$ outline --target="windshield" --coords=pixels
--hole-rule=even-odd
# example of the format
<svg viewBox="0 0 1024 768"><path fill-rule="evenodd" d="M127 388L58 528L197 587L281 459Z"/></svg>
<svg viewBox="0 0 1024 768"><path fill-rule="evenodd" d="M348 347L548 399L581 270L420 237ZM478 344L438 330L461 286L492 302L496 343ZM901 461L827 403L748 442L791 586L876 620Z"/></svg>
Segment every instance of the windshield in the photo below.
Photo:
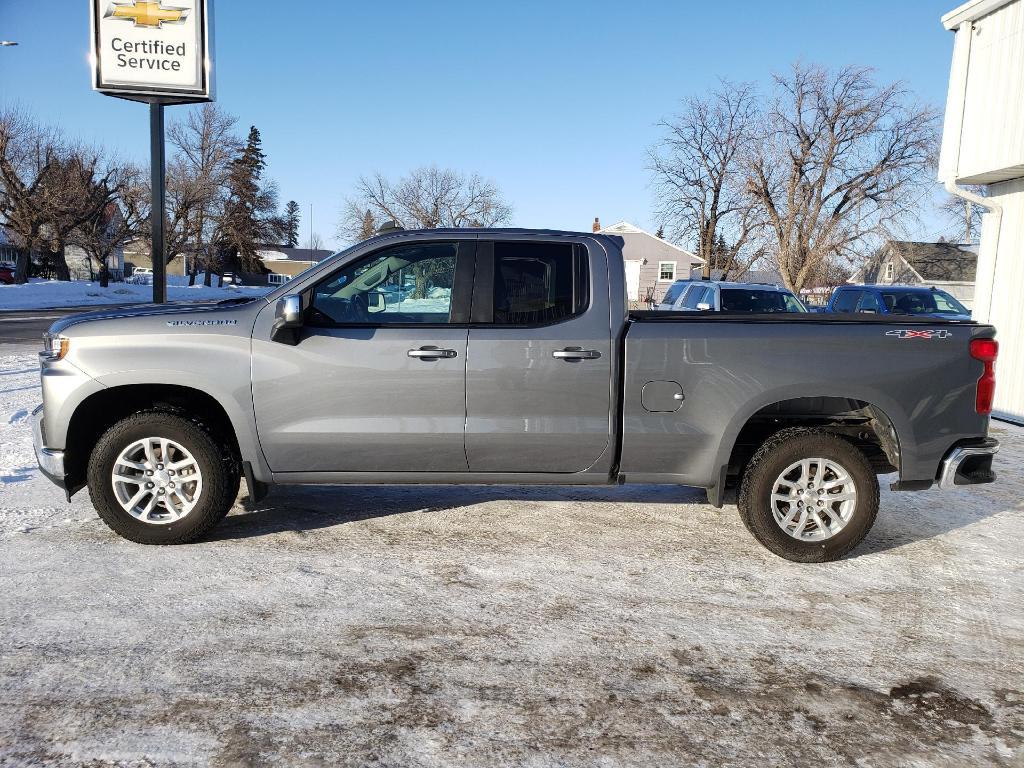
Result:
<svg viewBox="0 0 1024 768"><path fill-rule="evenodd" d="M674 304L683 291L687 287L687 282L677 282L670 286L662 300L662 304Z"/></svg>
<svg viewBox="0 0 1024 768"><path fill-rule="evenodd" d="M806 308L792 296L784 292L759 289L722 288L721 293L721 305L722 311L762 313L807 312Z"/></svg>
<svg viewBox="0 0 1024 768"><path fill-rule="evenodd" d="M882 295L887 308L891 313L898 314L918 315L925 314L958 314L969 315L970 311L949 294L944 291L934 289L929 291L918 290L914 291L883 291Z"/></svg>

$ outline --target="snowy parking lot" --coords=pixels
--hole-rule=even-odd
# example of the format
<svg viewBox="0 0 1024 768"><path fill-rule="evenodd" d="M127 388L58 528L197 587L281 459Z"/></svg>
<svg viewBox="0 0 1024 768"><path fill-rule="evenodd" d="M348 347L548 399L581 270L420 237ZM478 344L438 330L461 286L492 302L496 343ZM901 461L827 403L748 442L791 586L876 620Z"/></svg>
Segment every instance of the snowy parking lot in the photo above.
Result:
<svg viewBox="0 0 1024 768"><path fill-rule="evenodd" d="M0 356L0 765L605 765L1022 765L1024 734L1024 429L997 423L999 483L971 491L883 494L880 518L864 545L842 562L800 566L770 555L746 533L733 506L713 509L700 491L678 487L552 488L351 487L278 489L252 510L240 505L203 543L171 548L142 547L116 537L95 515L83 491L71 503L34 468L28 415L40 398L34 354Z"/></svg>

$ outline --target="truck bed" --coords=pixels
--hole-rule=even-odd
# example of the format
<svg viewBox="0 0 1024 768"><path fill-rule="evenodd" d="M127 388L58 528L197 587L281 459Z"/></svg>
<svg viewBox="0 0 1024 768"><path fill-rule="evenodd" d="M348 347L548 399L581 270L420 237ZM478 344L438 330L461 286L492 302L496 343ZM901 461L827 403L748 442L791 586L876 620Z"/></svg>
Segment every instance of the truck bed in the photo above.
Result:
<svg viewBox="0 0 1024 768"><path fill-rule="evenodd" d="M984 366L969 355L970 339L994 336L994 328L976 322L930 318L834 314L750 314L746 313L631 311L624 341L624 402L621 469L627 480L644 481L658 475L689 485L722 487L740 432L757 418L770 419L774 413L822 413L842 401L890 425L902 482L924 484L934 480L942 456L959 441L986 434L988 417L975 412L976 385Z"/></svg>
<svg viewBox="0 0 1024 768"><path fill-rule="evenodd" d="M719 312L699 311L687 312L647 310L634 310L629 313L629 320L633 322L648 323L653 322L698 322L806 324L844 324L936 326L981 326L975 321L970 321L906 315L899 316L858 313L778 313L759 314L723 311Z"/></svg>

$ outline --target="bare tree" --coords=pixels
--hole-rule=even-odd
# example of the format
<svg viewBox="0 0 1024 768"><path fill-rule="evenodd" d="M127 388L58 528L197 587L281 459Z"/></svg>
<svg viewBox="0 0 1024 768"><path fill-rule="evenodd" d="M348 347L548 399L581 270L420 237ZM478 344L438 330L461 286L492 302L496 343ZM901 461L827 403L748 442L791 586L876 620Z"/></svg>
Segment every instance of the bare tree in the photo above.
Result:
<svg viewBox="0 0 1024 768"><path fill-rule="evenodd" d="M146 174L138 167L129 164L120 166L110 180L112 186L110 200L105 207L80 225L70 236L70 242L82 248L89 258L90 272L94 261L102 267L117 250L147 231L151 197L150 190L145 178Z"/></svg>
<svg viewBox="0 0 1024 768"><path fill-rule="evenodd" d="M870 69L846 68L833 73L822 67L795 65L787 76L775 76L776 96L769 108L749 169L748 190L765 211L781 275L787 287L798 292L828 259L865 251L913 216L923 196L933 162L937 136L937 113L933 108L909 104L909 94L898 84L877 86Z"/></svg>
<svg viewBox="0 0 1024 768"><path fill-rule="evenodd" d="M305 246L306 250L319 250L324 247L323 238L317 233L313 232L307 240Z"/></svg>
<svg viewBox="0 0 1024 768"><path fill-rule="evenodd" d="M511 220L512 210L495 184L475 174L466 175L458 171L431 166L420 168L393 182L379 173L370 178L360 177L354 195L344 204L338 227L338 237L345 240L357 241L365 238L367 222L392 220L404 228L475 227L497 226Z"/></svg>
<svg viewBox="0 0 1024 768"><path fill-rule="evenodd" d="M18 249L18 254L14 278L16 283L27 282L31 254L41 247L48 219L45 198L51 185L48 181L56 171L56 165L59 160L57 145L53 133L43 128L25 112L17 109L7 109L0 112L0 220Z"/></svg>
<svg viewBox="0 0 1024 768"><path fill-rule="evenodd" d="M753 239L763 227L761 211L745 188L743 168L755 137L759 108L758 100L753 85L725 82L705 97L686 100L682 113L660 123L666 134L649 154L649 168L652 172L659 217L668 227L674 239L688 242L705 262L704 277L710 277L713 269L722 271L722 280L741 275L760 254Z"/></svg>
<svg viewBox="0 0 1024 768"><path fill-rule="evenodd" d="M107 158L102 151L84 146L63 145L57 149L57 158L43 182L43 205L46 221L42 233L42 242L47 249L54 265L57 280L70 280L70 274L64 251L81 228L102 217L118 197L123 169L118 163Z"/></svg>
<svg viewBox="0 0 1024 768"><path fill-rule="evenodd" d="M185 120L173 123L169 128L168 135L175 154L168 166L167 185L169 228L167 258L182 254L186 255L191 285L200 268L204 269L206 285L210 285L210 274L218 261L213 244L219 240L228 178L233 163L243 144L234 132L237 119L214 104L204 104L201 108L191 111Z"/></svg>
<svg viewBox="0 0 1024 768"><path fill-rule="evenodd" d="M946 221L948 225L941 235L953 242L972 244L980 239L983 217L986 210L982 207L974 204L968 200L952 195L948 195L939 206L939 212ZM966 186L969 191L983 197L987 194L987 186Z"/></svg>

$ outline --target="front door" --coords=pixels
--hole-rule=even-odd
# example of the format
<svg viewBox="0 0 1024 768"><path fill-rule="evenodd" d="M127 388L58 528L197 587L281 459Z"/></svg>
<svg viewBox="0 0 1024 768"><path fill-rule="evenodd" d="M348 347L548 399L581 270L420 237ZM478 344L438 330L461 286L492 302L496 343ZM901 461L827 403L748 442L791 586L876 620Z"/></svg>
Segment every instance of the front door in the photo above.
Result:
<svg viewBox="0 0 1024 768"><path fill-rule="evenodd" d="M345 265L319 282L310 294L298 345L292 346L271 341L264 316L273 314L273 306L263 310L253 336L252 391L259 437L268 464L273 472L448 472L468 469L464 446L465 400L466 326L472 277L474 241L431 241L388 247Z"/></svg>
<svg viewBox="0 0 1024 768"><path fill-rule="evenodd" d="M606 254L597 247L569 241L497 239L479 244L467 362L466 451L471 472L568 473L586 470L610 450L612 361Z"/></svg>

